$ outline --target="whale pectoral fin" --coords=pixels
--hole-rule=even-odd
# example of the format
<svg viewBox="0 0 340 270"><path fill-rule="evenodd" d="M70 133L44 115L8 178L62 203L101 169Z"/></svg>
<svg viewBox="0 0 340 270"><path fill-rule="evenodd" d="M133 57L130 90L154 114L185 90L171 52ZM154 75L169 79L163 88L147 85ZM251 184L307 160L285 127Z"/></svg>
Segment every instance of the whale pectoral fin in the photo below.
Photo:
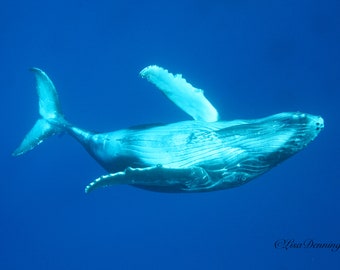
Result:
<svg viewBox="0 0 340 270"><path fill-rule="evenodd" d="M147 79L148 81L152 83L158 88L177 106L196 120L208 122L213 122L218 121L218 113L217 111L204 95L203 90L194 87L189 83L179 74L174 75L167 70L161 67L155 65L151 65L143 69L140 73L142 77Z"/></svg>
<svg viewBox="0 0 340 270"><path fill-rule="evenodd" d="M152 166L154 167L138 168L134 168L128 167L125 171L104 175L96 179L85 188L85 192L88 193L100 187L108 186L118 184L124 184L133 185L147 189L168 192L193 192L206 191L213 187L214 184L206 170L200 167L176 168L168 168L161 166Z"/></svg>
<svg viewBox="0 0 340 270"><path fill-rule="evenodd" d="M100 187L104 187L117 184L123 184L121 183L125 178L125 172L116 172L118 173L106 174L108 175L103 175L97 178L85 187L85 193L87 193L91 192L96 189Z"/></svg>

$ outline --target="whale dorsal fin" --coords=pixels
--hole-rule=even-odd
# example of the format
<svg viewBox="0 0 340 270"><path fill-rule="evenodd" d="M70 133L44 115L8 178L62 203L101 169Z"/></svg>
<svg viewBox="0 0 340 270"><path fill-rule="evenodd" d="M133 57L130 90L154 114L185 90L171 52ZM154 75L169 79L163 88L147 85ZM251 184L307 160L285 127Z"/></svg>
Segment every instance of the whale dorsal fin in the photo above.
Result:
<svg viewBox="0 0 340 270"><path fill-rule="evenodd" d="M174 75L167 70L161 67L155 65L151 65L143 69L140 73L142 77L147 79L148 81L152 83L158 88L176 105L185 112L190 115L193 119L207 122L213 122L218 121L218 113L211 103L206 99L202 90L194 87L183 78L181 74Z"/></svg>

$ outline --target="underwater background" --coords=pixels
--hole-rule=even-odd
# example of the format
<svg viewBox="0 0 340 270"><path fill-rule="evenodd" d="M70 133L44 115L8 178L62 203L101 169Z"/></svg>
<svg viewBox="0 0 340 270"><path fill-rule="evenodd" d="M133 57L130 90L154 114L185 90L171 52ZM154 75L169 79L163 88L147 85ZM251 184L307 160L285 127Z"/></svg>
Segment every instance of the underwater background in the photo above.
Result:
<svg viewBox="0 0 340 270"><path fill-rule="evenodd" d="M4 0L0 8L1 112L0 251L0 269L297 269L337 269L340 265L340 249L302 247L297 244L309 240L321 243L340 243L339 109L340 105L340 2L336 0L220 1L154 1L21 1ZM192 85L205 90L205 95L215 106L224 120L258 118L285 111L299 111L320 115L325 119L325 129L307 148L264 175L241 187L217 192L192 194L167 194L151 192L127 186L115 186L85 194L84 189L87 184L105 172L76 141L67 135L52 137L33 151L17 158L10 156L38 117L38 102L33 74L27 70L32 66L44 69L56 85L64 114L69 121L82 128L101 131L111 131L139 124L175 122L190 119L138 74L141 69L152 64L163 66L173 73L181 73ZM282 240L291 241L286 249L275 244Z"/></svg>

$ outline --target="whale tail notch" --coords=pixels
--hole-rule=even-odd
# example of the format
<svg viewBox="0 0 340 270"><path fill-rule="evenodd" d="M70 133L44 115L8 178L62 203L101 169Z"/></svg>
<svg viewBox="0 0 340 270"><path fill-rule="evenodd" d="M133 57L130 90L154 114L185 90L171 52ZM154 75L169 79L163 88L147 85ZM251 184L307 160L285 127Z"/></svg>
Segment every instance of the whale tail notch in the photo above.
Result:
<svg viewBox="0 0 340 270"><path fill-rule="evenodd" d="M36 86L39 99L39 113L41 117L35 124L32 129L28 132L18 148L11 154L14 156L18 156L23 154L31 150L44 141L44 140L53 135L61 132L65 129L68 124L64 118L61 110L58 96L57 92L53 83L50 79L45 72L37 68L31 68L32 72L34 72L36 79Z"/></svg>

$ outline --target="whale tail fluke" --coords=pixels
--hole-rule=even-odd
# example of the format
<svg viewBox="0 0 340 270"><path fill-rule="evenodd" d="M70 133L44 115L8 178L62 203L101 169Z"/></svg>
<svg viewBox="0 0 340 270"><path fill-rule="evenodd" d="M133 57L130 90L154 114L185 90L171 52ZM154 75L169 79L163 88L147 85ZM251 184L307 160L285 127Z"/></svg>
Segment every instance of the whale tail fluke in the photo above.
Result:
<svg viewBox="0 0 340 270"><path fill-rule="evenodd" d="M61 132L65 129L68 124L64 118L60 107L59 100L57 92L53 83L50 79L45 72L37 68L30 69L34 72L36 78L37 88L36 86L39 99L39 111L41 118L37 120L37 121L31 130L27 134L23 140L20 145L12 154L12 155L16 156L21 155L31 150L41 143L47 138L53 135Z"/></svg>

